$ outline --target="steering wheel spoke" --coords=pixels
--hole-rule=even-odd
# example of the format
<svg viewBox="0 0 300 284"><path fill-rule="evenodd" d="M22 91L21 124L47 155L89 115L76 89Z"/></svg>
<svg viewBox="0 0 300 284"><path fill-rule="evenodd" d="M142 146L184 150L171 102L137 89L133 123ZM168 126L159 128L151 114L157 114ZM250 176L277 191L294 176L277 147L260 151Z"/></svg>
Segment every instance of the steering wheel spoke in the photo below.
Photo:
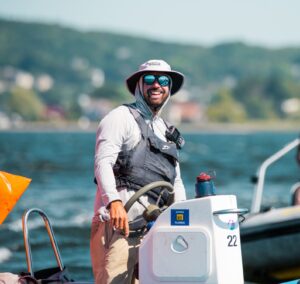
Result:
<svg viewBox="0 0 300 284"><path fill-rule="evenodd" d="M130 226L131 225L142 221L145 219L141 216L136 219L132 221L129 221Z"/></svg>
<svg viewBox="0 0 300 284"><path fill-rule="evenodd" d="M143 209L147 209L147 207L140 199L139 197L137 200L137 202L140 204L145 208Z"/></svg>

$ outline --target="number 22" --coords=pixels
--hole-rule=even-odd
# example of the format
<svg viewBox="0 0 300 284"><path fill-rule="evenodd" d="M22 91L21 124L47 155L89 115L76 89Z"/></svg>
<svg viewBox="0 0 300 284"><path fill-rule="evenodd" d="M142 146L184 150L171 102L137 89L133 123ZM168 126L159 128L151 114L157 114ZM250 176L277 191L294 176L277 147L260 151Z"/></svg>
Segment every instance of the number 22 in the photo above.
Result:
<svg viewBox="0 0 300 284"><path fill-rule="evenodd" d="M229 235L227 236L228 242L228 247L236 247L237 245L237 239L236 235Z"/></svg>

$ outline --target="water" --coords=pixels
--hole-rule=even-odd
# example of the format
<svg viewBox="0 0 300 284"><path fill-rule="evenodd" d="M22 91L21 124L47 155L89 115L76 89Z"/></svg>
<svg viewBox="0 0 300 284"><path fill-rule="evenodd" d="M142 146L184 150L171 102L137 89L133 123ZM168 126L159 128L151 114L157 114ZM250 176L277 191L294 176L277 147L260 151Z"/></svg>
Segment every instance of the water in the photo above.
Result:
<svg viewBox="0 0 300 284"><path fill-rule="evenodd" d="M52 224L64 263L70 271L75 280L92 280L92 275L89 251L90 223L92 218L95 189L93 182L93 158L95 133L66 132L20 133L1 132L0 137L0 170L22 175L32 178L31 184L6 220L0 227L0 272L8 271L13 272L26 271L26 262L23 241L21 217L25 209L36 207L43 209L48 215ZM253 189L250 178L256 171L261 162L283 146L297 137L298 133L261 133L236 133L213 133L185 134L186 144L180 155L183 180L187 190L188 197L193 199L195 178L202 171L216 171L215 183L218 194L236 194L239 207L245 207L250 208ZM295 161L295 151L292 151L277 164L271 167L267 174L263 202L265 206L283 206L290 203L289 188L300 177L299 168ZM33 256L33 268L36 270L55 265L55 261L45 229L41 220L34 215L30 218L29 225Z"/></svg>

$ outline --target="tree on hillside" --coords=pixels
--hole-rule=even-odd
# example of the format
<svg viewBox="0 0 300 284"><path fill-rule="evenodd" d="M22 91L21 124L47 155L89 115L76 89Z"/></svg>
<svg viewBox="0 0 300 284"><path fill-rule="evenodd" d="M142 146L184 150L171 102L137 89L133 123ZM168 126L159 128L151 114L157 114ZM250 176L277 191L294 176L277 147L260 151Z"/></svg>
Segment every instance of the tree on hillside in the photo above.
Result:
<svg viewBox="0 0 300 284"><path fill-rule="evenodd" d="M294 98L300 98L300 85L298 84L293 80L287 77L282 77L274 76L268 79L266 83L265 90L266 97L274 102L274 107L277 114L282 118L283 118L287 115L283 112L282 106L283 102L289 99Z"/></svg>
<svg viewBox="0 0 300 284"><path fill-rule="evenodd" d="M241 81L234 90L233 93L235 99L242 104L243 104L246 110L247 114L250 119L261 119L276 118L277 115L273 101L270 96L266 95L266 89L267 81L260 77L251 77L253 78L248 78Z"/></svg>
<svg viewBox="0 0 300 284"><path fill-rule="evenodd" d="M9 95L9 106L11 113L16 113L20 115L24 120L28 120L31 121L43 119L44 111L44 105L37 95L32 90L28 90L20 88L14 88Z"/></svg>
<svg viewBox="0 0 300 284"><path fill-rule="evenodd" d="M233 91L234 98L245 106L249 118L254 119L262 119L283 118L287 115L283 112L282 105L285 100L292 98L300 98L300 85L294 80L287 76L275 74L267 78L257 77L253 77L242 80L239 83Z"/></svg>
<svg viewBox="0 0 300 284"><path fill-rule="evenodd" d="M106 84L100 88L95 89L91 94L91 97L96 98L106 99L119 103L123 103L128 102L131 97L131 96L127 90L122 86L117 86L110 84Z"/></svg>
<svg viewBox="0 0 300 284"><path fill-rule="evenodd" d="M233 99L232 95L229 89L225 88L221 88L215 95L211 103L207 109L207 116L210 121L225 122L242 122L246 120L246 113L242 105Z"/></svg>

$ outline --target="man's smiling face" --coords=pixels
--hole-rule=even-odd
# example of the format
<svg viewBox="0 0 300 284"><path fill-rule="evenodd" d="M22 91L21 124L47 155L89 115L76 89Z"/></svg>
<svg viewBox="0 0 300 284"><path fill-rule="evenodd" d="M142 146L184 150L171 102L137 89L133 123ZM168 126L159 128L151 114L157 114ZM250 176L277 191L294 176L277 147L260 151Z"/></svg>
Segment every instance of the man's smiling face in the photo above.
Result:
<svg viewBox="0 0 300 284"><path fill-rule="evenodd" d="M153 112L157 112L167 99L169 95L170 85L170 80L171 80L166 74L158 72L154 72L152 73L147 73L147 74L143 76L143 95L146 102ZM165 86L159 82L158 77L161 76L166 76L169 81L169 83ZM145 76L147 76L148 75L154 75L155 79L152 83L146 80Z"/></svg>

